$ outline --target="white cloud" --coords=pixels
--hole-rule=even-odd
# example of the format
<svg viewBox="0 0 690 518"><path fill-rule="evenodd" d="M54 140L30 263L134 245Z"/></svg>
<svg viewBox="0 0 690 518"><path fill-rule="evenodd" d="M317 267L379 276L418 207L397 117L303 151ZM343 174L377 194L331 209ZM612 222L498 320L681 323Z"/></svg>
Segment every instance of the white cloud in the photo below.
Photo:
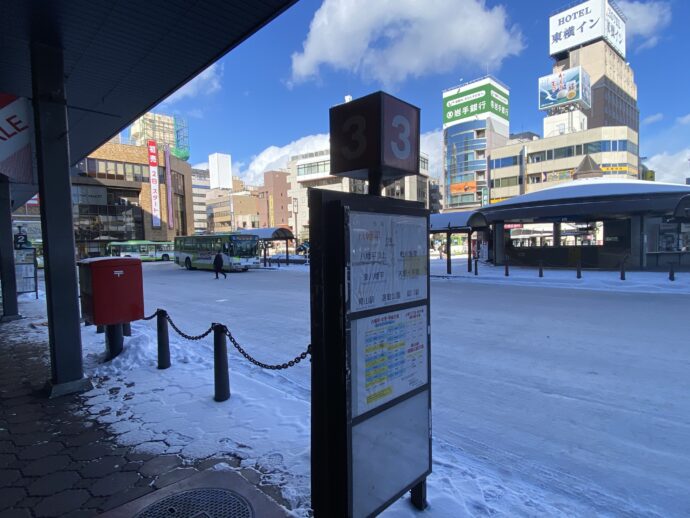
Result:
<svg viewBox="0 0 690 518"><path fill-rule="evenodd" d="M686 114L688 115L682 116L677 118L677 122L684 125L689 124L690 124L690 113Z"/></svg>
<svg viewBox="0 0 690 518"><path fill-rule="evenodd" d="M687 148L673 154L666 152L661 153L653 156L647 160L646 165L651 169L655 170L657 181L671 182L684 184L686 178L690 177L690 148Z"/></svg>
<svg viewBox="0 0 690 518"><path fill-rule="evenodd" d="M436 130L422 134L420 137L420 143L421 151L429 156L429 173L431 177L439 178L442 176L443 152L443 131L437 128Z"/></svg>
<svg viewBox="0 0 690 518"><path fill-rule="evenodd" d="M325 0L313 18L302 52L292 54L292 84L317 79L322 65L361 75L365 80L378 82L389 89L409 78L431 73L444 73L456 68L490 70L499 68L503 59L520 53L524 47L523 39L518 27L510 24L504 6L487 7L484 0Z"/></svg>
<svg viewBox="0 0 690 518"><path fill-rule="evenodd" d="M264 171L286 169L288 161L294 155L322 150L329 148L329 138L328 134L318 134L303 137L282 147L270 146L257 155L253 157L248 167L240 170L239 175L248 185L259 185L263 184L263 175Z"/></svg>
<svg viewBox="0 0 690 518"><path fill-rule="evenodd" d="M646 125L661 121L664 117L662 113L658 113L645 117L642 121L642 125Z"/></svg>
<svg viewBox="0 0 690 518"><path fill-rule="evenodd" d="M656 0L646 2L640 1L618 0L617 3L620 7L627 18L626 27L627 40L639 39L642 42L637 45L637 50L654 47L659 41L661 30L670 24L672 15L671 12L671 6L669 2Z"/></svg>
<svg viewBox="0 0 690 518"><path fill-rule="evenodd" d="M166 104L171 104L179 101L187 97L192 98L202 95L209 95L218 91L221 89L221 79L223 71L222 64L214 63L163 101Z"/></svg>
<svg viewBox="0 0 690 518"><path fill-rule="evenodd" d="M207 162L202 162L200 163L199 163L192 165L192 168L196 169L207 170L209 169L209 163Z"/></svg>

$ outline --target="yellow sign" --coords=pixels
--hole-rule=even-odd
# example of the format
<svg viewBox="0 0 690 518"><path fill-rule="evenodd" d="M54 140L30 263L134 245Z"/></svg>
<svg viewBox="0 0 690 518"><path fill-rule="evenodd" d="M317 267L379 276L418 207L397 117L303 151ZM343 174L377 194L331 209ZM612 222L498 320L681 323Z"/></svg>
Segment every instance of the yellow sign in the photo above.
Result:
<svg viewBox="0 0 690 518"><path fill-rule="evenodd" d="M612 171L627 172L628 170L628 166L601 166L601 170L604 171Z"/></svg>

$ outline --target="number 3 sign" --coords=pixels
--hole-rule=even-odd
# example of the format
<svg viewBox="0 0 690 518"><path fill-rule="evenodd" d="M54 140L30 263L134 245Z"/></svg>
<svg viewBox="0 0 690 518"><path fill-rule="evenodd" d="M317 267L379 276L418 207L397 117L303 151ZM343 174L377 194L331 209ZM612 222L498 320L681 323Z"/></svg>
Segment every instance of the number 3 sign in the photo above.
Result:
<svg viewBox="0 0 690 518"><path fill-rule="evenodd" d="M382 181L388 182L404 176L419 174L419 158L420 136L419 129L420 109L383 92L378 92L330 109L331 174L361 179L367 179L369 171L378 170L382 171Z"/></svg>

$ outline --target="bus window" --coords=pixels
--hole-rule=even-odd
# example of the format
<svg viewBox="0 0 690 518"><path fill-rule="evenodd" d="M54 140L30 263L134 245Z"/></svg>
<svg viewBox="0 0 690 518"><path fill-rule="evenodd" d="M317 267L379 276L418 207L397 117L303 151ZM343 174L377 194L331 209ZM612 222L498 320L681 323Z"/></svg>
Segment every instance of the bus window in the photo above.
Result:
<svg viewBox="0 0 690 518"><path fill-rule="evenodd" d="M229 251L230 249L229 244L228 242L224 242L222 245L223 253L227 255L230 255Z"/></svg>

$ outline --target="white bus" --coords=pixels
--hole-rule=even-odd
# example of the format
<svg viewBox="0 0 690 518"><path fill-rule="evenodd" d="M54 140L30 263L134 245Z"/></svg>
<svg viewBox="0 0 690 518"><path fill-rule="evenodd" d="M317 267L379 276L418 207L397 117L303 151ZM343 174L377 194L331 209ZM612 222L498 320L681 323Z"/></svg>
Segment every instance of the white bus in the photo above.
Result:
<svg viewBox="0 0 690 518"><path fill-rule="evenodd" d="M223 269L227 271L246 271L251 268L260 268L260 261L258 248L259 238L255 235L231 233L225 234L202 235L179 237L175 237L175 263L188 269L213 269L213 263L216 253L220 251L223 257Z"/></svg>
<svg viewBox="0 0 690 518"><path fill-rule="evenodd" d="M140 258L141 262L148 261L169 261L173 256L174 246L173 242L158 242L143 240L129 240L131 241L113 242L108 243L106 247L106 256L131 257Z"/></svg>

